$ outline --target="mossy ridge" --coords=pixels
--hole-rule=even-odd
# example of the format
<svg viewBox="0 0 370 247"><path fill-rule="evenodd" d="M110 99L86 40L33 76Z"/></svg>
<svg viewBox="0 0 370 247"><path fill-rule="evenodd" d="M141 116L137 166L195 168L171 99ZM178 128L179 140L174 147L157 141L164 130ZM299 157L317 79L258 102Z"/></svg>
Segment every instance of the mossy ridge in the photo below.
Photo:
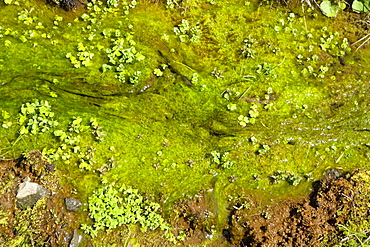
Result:
<svg viewBox="0 0 370 247"><path fill-rule="evenodd" d="M49 86L61 95L55 101L55 107L65 124L75 115L85 116L98 114L102 123L112 133L105 144L100 145L101 150L106 150L112 143L119 151L117 155L125 161L123 167L130 168L127 174L111 172L112 180L119 176L132 178L132 184L149 193L160 191L167 193L173 192L171 201L182 196L182 191L191 187L190 194L207 185L214 175L207 173L209 168L219 169L210 165L209 153L214 150L223 151L231 151L231 158L236 159L239 164L229 171L219 172L222 183L228 183L228 177L234 175L240 178L229 187L248 186L254 188L265 188L270 181L266 177L271 174L260 170L267 168L267 164L273 164L274 169L289 169L295 172L304 174L316 168L315 175L319 176L322 170L340 157L340 153L334 158L330 157L334 151L330 149L333 142L329 141L320 146L319 142L326 141L328 137L321 137L319 132L314 136L310 130L316 125L301 109L297 110L295 104L307 105L312 117L316 118L315 112L332 100L327 93L328 87L321 88L314 79L310 79L308 86L296 76L290 77L288 69L297 54L285 56L286 61L275 70L277 77L256 74L257 66L267 62L274 67L283 61L283 54L266 56L268 44L276 34L270 29L265 30L266 25L260 25L253 35L258 36L265 35L261 47L256 48L259 55L255 60L248 59L247 66L243 60L236 67L234 72L229 64L240 61L238 53L245 35L239 37L223 51L226 55L230 50L233 55L226 62L220 60L210 63L217 56L216 52L204 63L198 64L197 56L206 53L207 49L191 44L178 44L177 36L170 39L169 48L175 47L178 52L168 59L188 66L202 75L202 83L208 87L202 92L200 87L187 87L179 80L159 79L154 85L141 95L127 95L117 100L113 97L92 100L60 90L74 87L73 92L83 91L87 96L93 89L85 86L83 80L72 87L60 79L62 87L59 91L58 86ZM219 96L235 81L241 80L245 71L257 77L256 81L239 83L234 89L242 92L252 84L253 86L248 96L262 96L269 87L282 96L275 102L276 111L265 111L261 109L260 119L255 126L249 126L243 129L237 124L237 115L226 111L226 101ZM329 135L344 136L349 144L359 146L366 138L368 132L364 131L360 141L351 131L335 132L338 127L333 130L323 131ZM178 183L191 172L193 178L177 188L162 188L159 181L172 181L173 174L178 175L181 169ZM100 72L90 72L90 68L80 70L86 82L96 86L101 79ZM106 80L107 92L110 90L126 92L130 90L140 92L139 88L126 85L118 86L116 81L112 82ZM163 59L157 53L148 48L150 42L141 36L139 46L145 43L145 48L152 57L150 61L155 61L153 68L162 63ZM351 150L352 156L345 159L352 161L350 167L355 166L365 150L361 149L357 151ZM216 79L209 75L215 67L225 71L224 78ZM31 95L27 95L27 101L40 96L45 97L45 92L41 89L36 92L30 89ZM300 143L295 145L287 144L282 145L276 140L281 139L281 133L287 133L285 140ZM288 121L292 120L290 129L276 125L276 119ZM325 153L318 167L311 161L318 157L313 150ZM231 10L220 4L216 9L224 11L218 24L227 23L221 19ZM256 154L260 148L259 144L271 146L270 152L265 154ZM60 58L61 70L70 66L67 60L59 54L56 58ZM293 153L289 158L295 161L286 163L274 158ZM36 142L30 141L34 146L48 145L48 136ZM185 66L179 64L178 71L188 77L190 72ZM194 156L197 162L193 169L187 166L186 161ZM237 107L246 111L249 107L249 102L237 102ZM251 182L251 172L265 178L259 181ZM258 146L246 140L254 134L259 141ZM339 123L342 119L345 110L330 122ZM308 131L296 134L296 125L305 127ZM86 106L93 101L102 107L95 106L86 111ZM279 45L288 48L286 38L281 38ZM226 37L215 37L218 43L225 44ZM339 83L325 80L318 80L325 85ZM159 159L164 164L156 170L152 165L156 165ZM199 134L203 137L202 144L193 138ZM170 147L162 147L165 138L169 141ZM72 41L70 47L75 49L77 39ZM139 134L143 134L143 144L139 144ZM286 118L297 111L297 118ZM170 26L166 24L164 29L171 33ZM185 17L178 16L173 25ZM42 65L40 69L32 68L31 72L45 69ZM203 128L194 134L195 127ZM310 151L310 144L318 145ZM291 100L292 104L286 104L285 99ZM327 126L327 121L323 120L323 128ZM237 15L242 15L244 11L240 9ZM74 69L69 67L68 71L73 74ZM176 73L166 72L169 77ZM22 70L27 71L31 67L27 66ZM25 46L21 46L20 52L25 50ZM177 167L171 167L172 163L177 163ZM72 105L76 110L69 112ZM264 124L266 131L260 131ZM157 151L161 151L162 155L158 157ZM232 6L233 10L242 6ZM221 31L229 28L222 26ZM328 113L321 114L323 119ZM30 83L24 79L24 85ZM138 155L146 157L144 161ZM165 108L170 103L171 109ZM273 24L276 20L268 20ZM347 109L353 109L346 104ZM310 165L304 160L310 160ZM304 168L299 167L304 163Z"/></svg>

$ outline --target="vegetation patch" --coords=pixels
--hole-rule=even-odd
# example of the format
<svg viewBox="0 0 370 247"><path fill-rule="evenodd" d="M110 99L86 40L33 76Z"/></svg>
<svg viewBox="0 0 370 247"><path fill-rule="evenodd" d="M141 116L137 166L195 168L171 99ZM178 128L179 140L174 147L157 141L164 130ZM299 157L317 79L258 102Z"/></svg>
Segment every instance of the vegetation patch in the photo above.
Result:
<svg viewBox="0 0 370 247"><path fill-rule="evenodd" d="M100 231L108 229L116 228L117 226L131 224L139 224L143 232L150 230L154 230L158 228L168 231L170 230L170 225L164 220L159 211L161 205L149 201L139 194L138 190L126 187L125 185L118 186L108 185L93 192L93 194L88 198L89 212L89 216L94 222L91 226L86 224L81 226L85 233L89 234L93 237L96 237Z"/></svg>
<svg viewBox="0 0 370 247"><path fill-rule="evenodd" d="M170 246L174 244L223 246L252 244L261 245L272 236L273 245L310 245L308 238L315 243L367 244L367 219L361 208L352 212L344 203L347 197L359 202L354 208L364 206L350 190L367 195L366 188L362 191L353 183L366 180L362 172L339 177L335 172L321 180L318 192L305 201L287 203L294 208L270 205L271 201L307 195L312 182L320 178L328 167L346 171L369 167L369 130L368 121L369 91L368 34L369 17L366 13L369 3L363 0L349 2L339 1L287 1L287 6L275 1L173 0L162 1L108 0L49 0L47 5L37 0L18 1L2 0L0 11L0 96L0 160L7 161L23 155L23 168L5 169L2 191L5 197L27 176L45 186L56 183L51 173L73 188L67 193L78 196L86 206L81 212L76 212L73 230L84 228L87 245L108 246ZM59 229L59 223L45 225L38 211L47 210L47 220L52 201L48 198L25 213L36 220L31 224L21 223L26 216L19 213L20 239L11 223L17 219L13 211L7 211L5 198L0 205L0 227L7 226L0 242L12 239L29 245L44 244L46 235L27 234L26 228L53 234L49 226ZM277 237L266 223L284 221L290 223L286 229L279 228ZM310 227L307 222L314 222L311 233L301 234ZM261 198L260 205L244 198ZM339 238L327 233L331 229ZM343 216L342 210L353 218ZM294 228L299 223L304 229ZM225 229L229 219L232 225Z"/></svg>

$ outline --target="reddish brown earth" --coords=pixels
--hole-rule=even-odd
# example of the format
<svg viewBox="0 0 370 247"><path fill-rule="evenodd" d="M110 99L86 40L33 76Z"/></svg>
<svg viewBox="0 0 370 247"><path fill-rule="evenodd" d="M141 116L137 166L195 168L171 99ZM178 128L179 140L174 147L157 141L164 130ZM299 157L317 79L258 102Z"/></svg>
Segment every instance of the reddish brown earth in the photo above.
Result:
<svg viewBox="0 0 370 247"><path fill-rule="evenodd" d="M369 203L368 194L370 187L370 173L365 171L358 170L353 173L338 177L335 171L329 171L324 179L314 183L314 190L308 199L299 200L279 203L268 207L257 215L249 215L250 210L234 210L230 216L230 228L228 229L230 236L230 242L235 246L251 246L255 247L272 246L332 246L351 240L343 235L343 231L340 230L339 225L347 225L350 221L356 224L369 224Z"/></svg>
<svg viewBox="0 0 370 247"><path fill-rule="evenodd" d="M185 246L205 244L208 242L212 242L207 245L218 246L229 246L227 240L223 237L213 241L216 233L217 217L217 207L211 191L202 190L191 199L181 199L175 206L172 224L177 229L184 232L186 234L186 238L184 242ZM179 235L179 232L175 233Z"/></svg>
<svg viewBox="0 0 370 247"><path fill-rule="evenodd" d="M259 211L250 197L245 203L248 207L240 208L242 201L235 202L234 209L230 212L228 224L224 226L223 235L214 230L218 222L216 202L209 191L201 191L191 199L181 199L174 207L171 222L175 230L175 234L184 233L185 239L179 246L251 246L255 247L280 246L335 246L340 243L344 246L351 246L350 241L358 241L352 236L345 235L340 225L348 226L350 222L361 229L368 232L370 216L370 172L359 170L352 173L341 175L336 170L329 170L323 179L313 184L313 191L307 199L293 199L267 206ZM0 228L0 245L5 243L9 246L20 246L24 243L46 246L68 246L73 230L79 228L79 222L74 212L67 211L64 204L64 198L73 196L71 188L59 184L58 179L54 171L54 166L43 159L40 151L31 151L27 156L16 160L0 161ZM28 176L31 181L43 185L48 191L48 196L44 202L38 204L31 209L21 210L16 207L16 187ZM130 236L139 240L140 246L149 246L157 240L144 241L143 236ZM147 233L147 239L160 237L154 233ZM122 235L120 240L127 238L127 228ZM121 226L113 235L119 237ZM171 245L164 239L160 242L167 246Z"/></svg>

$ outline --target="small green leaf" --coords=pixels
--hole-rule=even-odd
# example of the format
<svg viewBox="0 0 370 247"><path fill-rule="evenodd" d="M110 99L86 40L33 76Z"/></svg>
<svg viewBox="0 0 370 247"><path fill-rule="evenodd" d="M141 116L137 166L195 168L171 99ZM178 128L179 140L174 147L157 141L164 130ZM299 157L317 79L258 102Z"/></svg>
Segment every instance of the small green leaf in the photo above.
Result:
<svg viewBox="0 0 370 247"><path fill-rule="evenodd" d="M158 77L163 76L163 72L159 69L157 68L155 69L154 69L153 73Z"/></svg>
<svg viewBox="0 0 370 247"><path fill-rule="evenodd" d="M2 116L4 120L5 120L11 117L10 116L10 115L7 111L3 110L2 111Z"/></svg>
<svg viewBox="0 0 370 247"><path fill-rule="evenodd" d="M340 9L344 10L346 7L346 3L344 2L339 2L339 5Z"/></svg>
<svg viewBox="0 0 370 247"><path fill-rule="evenodd" d="M337 14L339 9L339 5L336 3L332 3L332 2L328 0L324 0L320 5L320 10L321 8L322 13L328 17L335 17Z"/></svg>
<svg viewBox="0 0 370 247"><path fill-rule="evenodd" d="M370 9L370 1L368 0L358 1L360 0L356 0L352 3L352 7L353 11L357 12L362 13L368 12Z"/></svg>

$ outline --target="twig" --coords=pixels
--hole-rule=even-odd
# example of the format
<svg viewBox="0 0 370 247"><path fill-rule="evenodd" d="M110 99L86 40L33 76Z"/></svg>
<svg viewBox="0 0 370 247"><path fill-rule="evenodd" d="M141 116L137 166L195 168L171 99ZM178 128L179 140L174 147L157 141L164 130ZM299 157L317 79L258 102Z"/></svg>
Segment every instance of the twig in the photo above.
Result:
<svg viewBox="0 0 370 247"><path fill-rule="evenodd" d="M247 88L239 97L240 100L251 88L251 86Z"/></svg>
<svg viewBox="0 0 370 247"><path fill-rule="evenodd" d="M356 51L361 48L364 44L370 40L370 34L368 34L366 35L352 44L350 45L354 45L357 44L357 43L362 41L362 40L366 39L365 41L361 43L362 44L358 46L355 51Z"/></svg>

